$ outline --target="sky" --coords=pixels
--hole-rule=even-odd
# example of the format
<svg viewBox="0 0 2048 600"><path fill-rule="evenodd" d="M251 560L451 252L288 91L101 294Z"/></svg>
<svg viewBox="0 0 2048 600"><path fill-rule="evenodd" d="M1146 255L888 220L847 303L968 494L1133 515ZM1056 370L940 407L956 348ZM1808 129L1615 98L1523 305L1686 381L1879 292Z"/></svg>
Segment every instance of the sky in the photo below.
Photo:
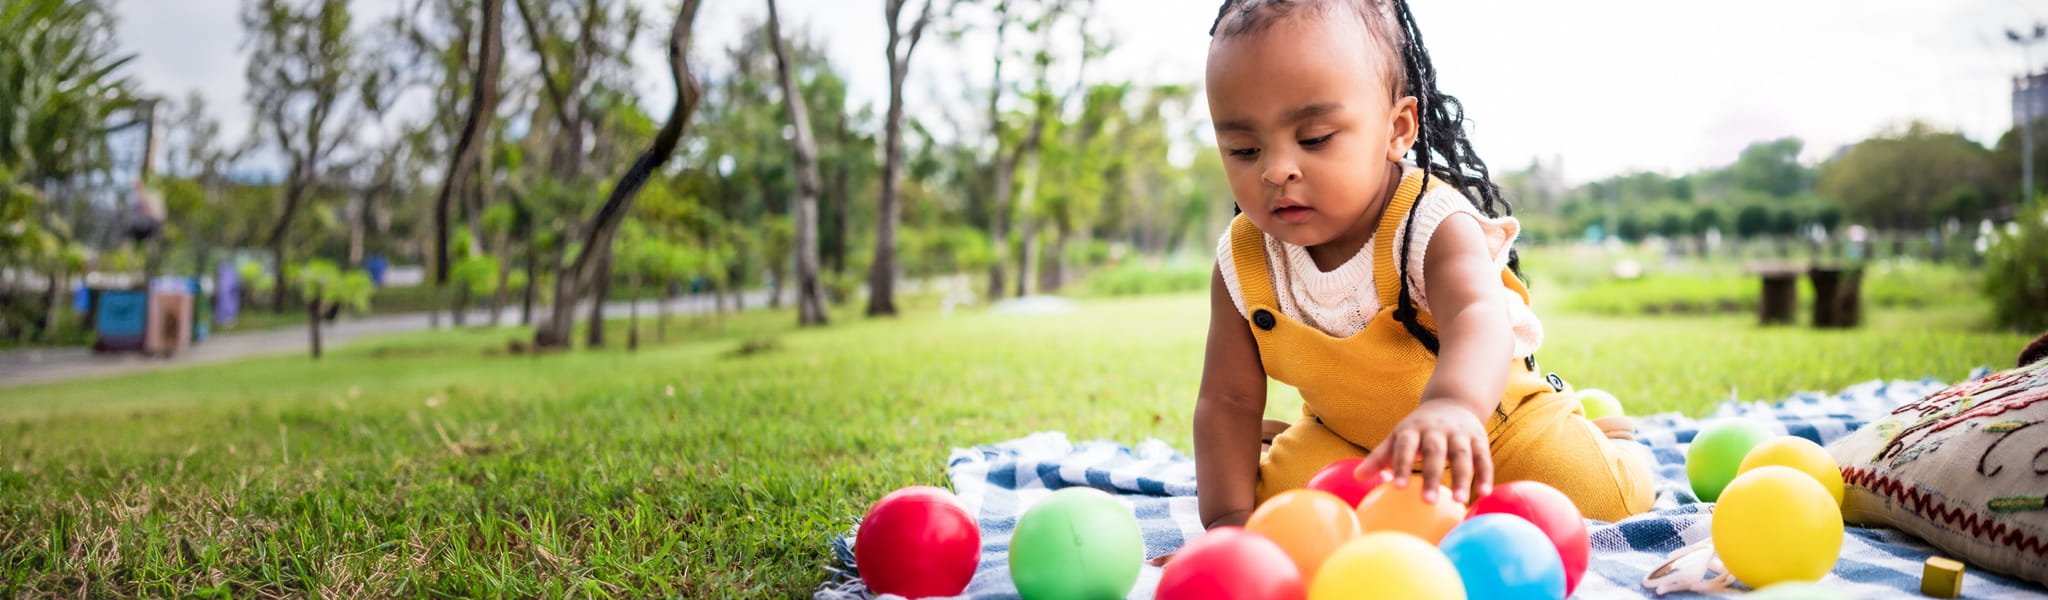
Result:
<svg viewBox="0 0 2048 600"><path fill-rule="evenodd" d="M2048 0L1732 0L1689 2L1625 0L1413 0L1416 17L1438 70L1440 90L1463 100L1477 152L1500 172L1522 168L1536 158L1561 167L1572 184L1641 169L1676 174L1728 164L1748 143L1793 135L1807 141L1803 160L1816 164L1843 146L1917 119L1958 131L1989 146L2011 125L2010 82L2030 59L2002 33L2048 20ZM116 0L121 45L138 56L129 69L147 93L178 97L198 89L231 137L248 131L238 2L231 0ZM1200 85L1214 0L1101 0L1097 23L1116 40L1117 50L1089 70L1089 79ZM823 39L831 61L850 78L852 101L883 107L887 93L886 36L881 0L781 0L786 27ZM990 75L993 36L984 27L950 42L932 32L917 49L907 92L909 114L937 116L939 103L960 102L963 82L983 87ZM713 1L700 11L693 57L706 69L765 10L760 2ZM673 100L662 62L670 0L638 0L658 25L634 52L649 109L662 115ZM399 0L352 0L359 25L395 11ZM2048 42L2031 49L2035 70L2048 65Z"/></svg>

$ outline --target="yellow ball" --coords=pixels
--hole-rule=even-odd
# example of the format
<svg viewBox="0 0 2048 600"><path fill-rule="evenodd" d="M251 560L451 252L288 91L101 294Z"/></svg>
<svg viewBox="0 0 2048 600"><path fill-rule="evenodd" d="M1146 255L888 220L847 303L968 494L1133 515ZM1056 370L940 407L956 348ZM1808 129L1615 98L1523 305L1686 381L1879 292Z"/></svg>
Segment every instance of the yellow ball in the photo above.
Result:
<svg viewBox="0 0 2048 600"><path fill-rule="evenodd" d="M1761 466L1774 465L1790 467L1805 473L1812 477L1829 492L1838 507L1842 505L1844 493L1844 482L1839 465L1823 447L1805 438L1794 436L1780 436L1759 444L1748 453L1737 470L1738 475Z"/></svg>
<svg viewBox="0 0 2048 600"><path fill-rule="evenodd" d="M1738 475L1721 494L1711 520L1711 536L1717 553L1731 575L1757 590L1777 583L1818 581L1830 571L1839 556L1844 535L1840 510L1820 483L1799 470L1779 465L1764 465Z"/></svg>
<svg viewBox="0 0 2048 600"><path fill-rule="evenodd" d="M1381 531L1366 534L1351 540L1329 556L1309 585L1308 600L1368 600L1389 599L1438 600L1464 600L1466 596L1461 577L1450 561L1437 547L1411 534L1394 531Z"/></svg>

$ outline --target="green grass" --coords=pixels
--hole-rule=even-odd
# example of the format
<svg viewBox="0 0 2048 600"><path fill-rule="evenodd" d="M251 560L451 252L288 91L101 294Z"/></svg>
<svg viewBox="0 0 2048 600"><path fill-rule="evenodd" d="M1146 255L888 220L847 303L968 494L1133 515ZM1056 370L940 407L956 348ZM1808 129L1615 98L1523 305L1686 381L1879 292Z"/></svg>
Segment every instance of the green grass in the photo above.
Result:
<svg viewBox="0 0 2048 600"><path fill-rule="evenodd" d="M796 331L789 311L748 312L721 320L678 319L669 342L628 354L617 331L611 349L536 356L506 353L517 328L414 334L355 342L316 362L294 355L6 391L0 411L0 596L176 597L187 593L343 597L803 597L822 580L828 543L877 497L904 484L943 484L947 450L1050 429L1129 443L1156 436L1186 451L1208 314L1204 294L1089 300L1076 314L1031 316L968 312L942 318L925 302L911 302L903 319L870 320L842 307L832 328ZM1758 330L1744 317L1614 318L1548 312L1543 365L1581 386L1610 389L1635 411L1702 410L1723 397L1772 398L1800 389L1831 389L1877 377L1959 377L1971 366L2008 363L2024 339L1953 326L1982 315L1961 311L1935 315L1879 310L1861 331ZM1297 414L1296 395L1277 383L1268 415Z"/></svg>

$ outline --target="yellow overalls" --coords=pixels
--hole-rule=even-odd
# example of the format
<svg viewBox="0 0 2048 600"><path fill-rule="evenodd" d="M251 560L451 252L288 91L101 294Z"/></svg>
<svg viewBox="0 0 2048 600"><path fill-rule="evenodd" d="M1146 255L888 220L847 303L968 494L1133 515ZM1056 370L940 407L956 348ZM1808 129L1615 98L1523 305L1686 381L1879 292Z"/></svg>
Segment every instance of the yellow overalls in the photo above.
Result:
<svg viewBox="0 0 2048 600"><path fill-rule="evenodd" d="M1303 417L1276 437L1261 461L1256 496L1259 503L1280 492L1303 487L1312 475L1332 461L1367 455L1366 445L1381 443L1396 424L1418 406L1424 386L1434 371L1436 358L1393 317L1402 288L1393 245L1395 234L1420 194L1423 180L1419 171L1406 176L1382 218L1373 243L1374 277L1381 308L1364 329L1347 338L1337 338L1280 313L1268 267L1262 232L1241 215L1232 222L1232 253L1248 317L1266 375L1297 388L1304 400ZM1653 500L1652 475L1642 451L1634 441L1611 439L1586 418L1570 387L1557 378L1540 375L1532 358L1512 360L1506 370L1507 387L1500 406L1486 424L1496 482L1533 479L1556 487L1573 500L1586 517L1612 522L1648 510ZM1504 267L1500 280L1527 303L1530 295L1517 276ZM1420 310L1417 320L1432 331L1436 330L1429 313Z"/></svg>

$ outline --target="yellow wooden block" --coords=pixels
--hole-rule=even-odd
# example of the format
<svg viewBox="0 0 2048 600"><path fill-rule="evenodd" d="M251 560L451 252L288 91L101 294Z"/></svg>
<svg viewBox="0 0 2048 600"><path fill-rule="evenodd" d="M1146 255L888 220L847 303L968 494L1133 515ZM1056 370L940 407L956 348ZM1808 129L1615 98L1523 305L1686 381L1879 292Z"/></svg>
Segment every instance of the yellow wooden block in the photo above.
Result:
<svg viewBox="0 0 2048 600"><path fill-rule="evenodd" d="M1930 556L1925 563L1921 588L1922 595L1940 598L1957 598L1961 593L1965 565L1959 561L1937 556Z"/></svg>

